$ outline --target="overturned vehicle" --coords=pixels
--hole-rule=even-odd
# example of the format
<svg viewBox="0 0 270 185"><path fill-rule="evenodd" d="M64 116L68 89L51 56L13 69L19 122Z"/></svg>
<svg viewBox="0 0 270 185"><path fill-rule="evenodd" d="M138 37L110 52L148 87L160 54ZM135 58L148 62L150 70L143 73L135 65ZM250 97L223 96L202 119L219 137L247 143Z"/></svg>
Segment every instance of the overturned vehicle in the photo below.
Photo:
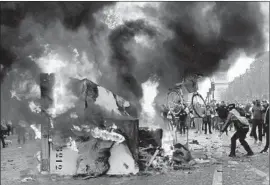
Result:
<svg viewBox="0 0 270 185"><path fill-rule="evenodd" d="M122 175L137 174L141 171L146 171L151 168L159 170L167 166L171 166L175 162L180 164L191 160L190 152L183 145L179 144L173 147L173 155L167 155L162 148L163 129L157 129L154 130L146 127L139 127L139 119L137 119L136 106L111 92L87 79L80 80L76 79L71 79L68 87L77 98L75 106L64 113L54 117L50 113L49 108L53 101L52 88L53 78L53 74L41 74L41 109L44 114L49 120L45 127L41 125L42 145L40 164L40 171L46 171L51 174L64 175L69 175L86 178L97 177L105 174L110 175Z"/></svg>

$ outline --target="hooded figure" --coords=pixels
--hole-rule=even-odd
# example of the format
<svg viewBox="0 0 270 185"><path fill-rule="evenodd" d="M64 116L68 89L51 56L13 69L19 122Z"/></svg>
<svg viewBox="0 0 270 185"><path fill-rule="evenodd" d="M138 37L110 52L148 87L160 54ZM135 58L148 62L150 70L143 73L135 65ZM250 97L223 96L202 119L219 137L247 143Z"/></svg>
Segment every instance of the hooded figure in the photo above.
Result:
<svg viewBox="0 0 270 185"><path fill-rule="evenodd" d="M248 120L244 117L240 115L240 114L236 109L236 108L235 104L231 104L227 106L228 112L227 118L223 127L221 131L222 133L227 130L228 126L233 123L236 131L234 135L231 138L231 151L229 155L231 157L235 157L236 143L236 141L238 138L241 144L247 152L247 155L250 156L254 154L247 142L245 140L247 132L248 134L249 128L249 124Z"/></svg>

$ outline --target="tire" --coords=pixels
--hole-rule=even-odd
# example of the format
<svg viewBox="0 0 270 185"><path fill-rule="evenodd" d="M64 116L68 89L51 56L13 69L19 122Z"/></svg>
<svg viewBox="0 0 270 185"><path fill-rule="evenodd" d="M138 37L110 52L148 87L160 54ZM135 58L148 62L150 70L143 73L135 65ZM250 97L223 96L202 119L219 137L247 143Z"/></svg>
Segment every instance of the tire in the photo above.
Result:
<svg viewBox="0 0 270 185"><path fill-rule="evenodd" d="M201 118L203 118L203 115L201 114L199 114L199 112L196 108L195 103L197 102L193 101L198 98L199 99L200 99L204 106L205 108L206 106L206 104L204 98L198 93L194 93L192 96L192 102L191 100L192 109L193 109L195 114L199 116Z"/></svg>
<svg viewBox="0 0 270 185"><path fill-rule="evenodd" d="M174 90L172 91L170 91L167 96L167 104L168 108L174 112L175 114L174 110L176 102L177 102L181 101L179 102L183 103L183 100L179 92Z"/></svg>

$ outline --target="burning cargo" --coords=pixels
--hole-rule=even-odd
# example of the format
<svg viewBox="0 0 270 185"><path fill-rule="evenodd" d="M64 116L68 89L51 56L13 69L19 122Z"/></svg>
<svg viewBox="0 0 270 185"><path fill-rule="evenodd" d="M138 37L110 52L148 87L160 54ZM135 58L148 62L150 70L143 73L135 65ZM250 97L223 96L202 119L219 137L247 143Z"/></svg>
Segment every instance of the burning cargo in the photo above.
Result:
<svg viewBox="0 0 270 185"><path fill-rule="evenodd" d="M122 98L86 79L82 80L75 79L71 79L65 88L69 88L76 97L76 101L74 107L59 115L56 110L55 82L55 74L40 74L40 84L42 99L42 112L46 112L48 124L42 126L42 146L41 155L42 171L49 171L61 175L73 175L82 173L91 176L98 176L108 172L111 175L115 175L131 173L135 174L139 171L136 164L138 159L138 133L139 121L131 117L126 109L131 104ZM124 170L119 170L119 166L123 166Z"/></svg>
<svg viewBox="0 0 270 185"><path fill-rule="evenodd" d="M152 167L159 170L163 168L171 166L173 160L179 158L179 150L182 156L181 147L176 150L173 156L168 156L162 148L163 129L151 129L147 127L143 127L139 128L139 120L132 117L130 113L131 103L116 95L104 88L87 79L80 80L71 78L64 88L68 88L74 97L75 102L73 106L64 112L60 110L55 93L60 93L55 91L55 80L57 80L54 74L41 74L41 82L42 106L43 112L47 117L47 124L42 126L42 140L41 161L42 171L46 171L52 174L65 175L86 176L87 178L100 176L104 174L113 175L121 175L136 174L141 170L147 170ZM181 158L188 160L184 157Z"/></svg>

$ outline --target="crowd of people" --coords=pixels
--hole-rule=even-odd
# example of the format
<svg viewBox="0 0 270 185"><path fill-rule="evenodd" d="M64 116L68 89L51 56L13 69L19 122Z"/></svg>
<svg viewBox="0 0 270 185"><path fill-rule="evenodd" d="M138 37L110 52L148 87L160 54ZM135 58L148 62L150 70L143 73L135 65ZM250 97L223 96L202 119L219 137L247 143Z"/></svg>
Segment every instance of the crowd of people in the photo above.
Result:
<svg viewBox="0 0 270 185"><path fill-rule="evenodd" d="M172 126L176 128L176 131L180 133L181 135L186 134L186 129L195 129L195 133L200 134L204 131L204 134L212 134L213 129L222 133L225 132L228 136L228 131L235 131L235 133L231 139L231 157L235 156L235 148L237 138L246 150L249 156L254 154L246 141L245 140L246 136L250 131L249 137L254 137L254 143L260 146L262 143L265 136L266 139L265 146L260 153L267 152L269 147L269 103L267 100L259 101L261 100L256 100L245 104L235 103L225 103L223 100L219 103L212 102L203 106L198 103L193 106L194 107L183 104L177 106L177 111L170 110L164 106L162 113L162 117L170 122Z"/></svg>

